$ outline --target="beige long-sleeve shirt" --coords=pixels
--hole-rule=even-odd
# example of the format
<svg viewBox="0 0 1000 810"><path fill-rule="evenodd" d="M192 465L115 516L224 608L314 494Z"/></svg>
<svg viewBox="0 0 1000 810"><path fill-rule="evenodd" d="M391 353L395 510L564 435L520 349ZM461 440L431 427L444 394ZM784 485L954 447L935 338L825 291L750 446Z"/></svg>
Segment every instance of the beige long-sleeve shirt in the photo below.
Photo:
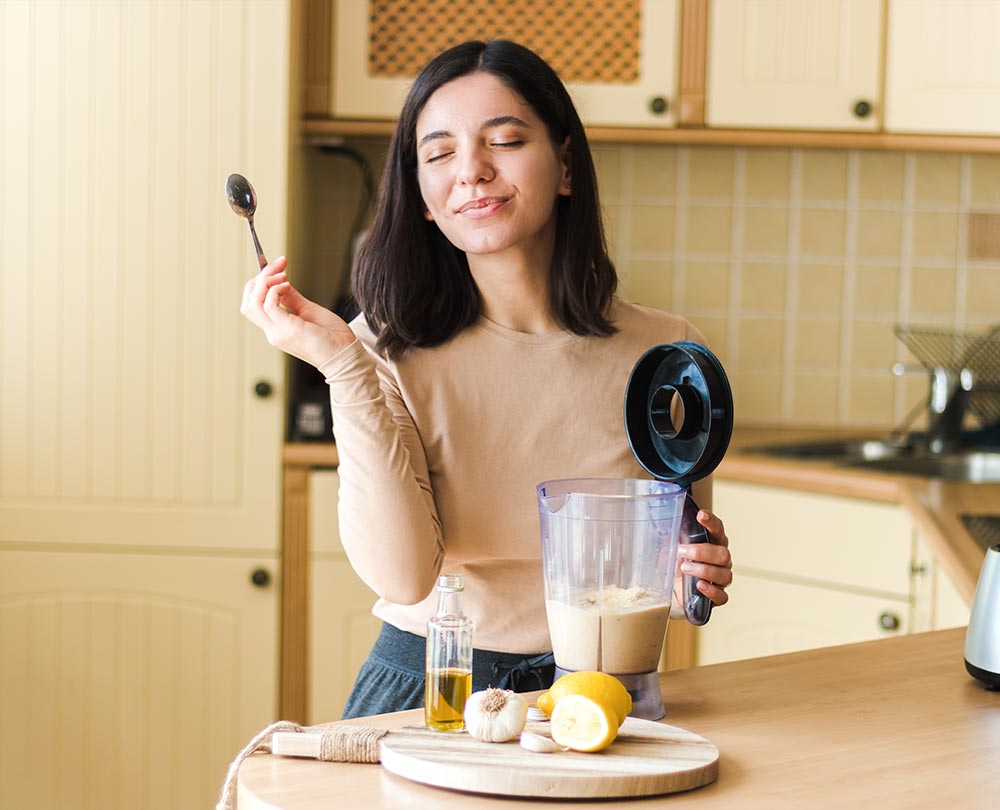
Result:
<svg viewBox="0 0 1000 810"><path fill-rule="evenodd" d="M629 374L641 354L654 345L686 339L704 343L702 336L684 318L616 299L611 313L619 332L608 338L585 337L566 332L538 335L515 332L483 318L442 346L412 350L400 361L389 361L373 352L374 337L361 317L351 325L359 338L320 368L329 383L340 466L339 518L342 542L355 571L379 596L373 614L400 629L422 635L437 605L433 587L440 571L464 576L465 609L474 622L475 647L527 655L550 650L544 603L536 484L549 479L587 477L649 477L632 456L623 425L623 398ZM696 493L706 507L708 492Z"/></svg>

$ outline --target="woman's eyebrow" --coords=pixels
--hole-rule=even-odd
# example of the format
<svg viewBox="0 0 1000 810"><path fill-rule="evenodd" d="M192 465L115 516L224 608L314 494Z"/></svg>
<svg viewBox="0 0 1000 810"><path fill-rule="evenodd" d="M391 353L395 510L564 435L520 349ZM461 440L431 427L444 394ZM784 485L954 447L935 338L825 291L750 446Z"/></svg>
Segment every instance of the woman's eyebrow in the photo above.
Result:
<svg viewBox="0 0 1000 810"><path fill-rule="evenodd" d="M520 126L526 128L530 128L529 124L523 120L514 116L507 115L492 118L486 121L481 127L481 131L499 126L510 125Z"/></svg>
<svg viewBox="0 0 1000 810"><path fill-rule="evenodd" d="M507 125L512 125L526 128L530 128L530 124L515 116L505 115L507 116L500 116L489 119L481 125L480 131L486 130L500 126ZM448 130L438 130L429 133L420 138L418 142L418 149L430 141L451 137L454 135Z"/></svg>

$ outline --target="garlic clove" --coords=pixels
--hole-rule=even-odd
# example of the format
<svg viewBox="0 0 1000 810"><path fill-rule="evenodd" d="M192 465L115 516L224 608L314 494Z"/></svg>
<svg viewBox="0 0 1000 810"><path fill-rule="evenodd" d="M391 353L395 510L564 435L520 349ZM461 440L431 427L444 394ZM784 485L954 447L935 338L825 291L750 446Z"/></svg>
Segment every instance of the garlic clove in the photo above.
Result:
<svg viewBox="0 0 1000 810"><path fill-rule="evenodd" d="M566 750L564 747L560 746L550 738L543 735L528 731L523 731L520 736L520 745L527 750L539 753L553 753Z"/></svg>
<svg viewBox="0 0 1000 810"><path fill-rule="evenodd" d="M527 714L527 722L545 722L549 721L549 716L541 709L534 705L530 705Z"/></svg>

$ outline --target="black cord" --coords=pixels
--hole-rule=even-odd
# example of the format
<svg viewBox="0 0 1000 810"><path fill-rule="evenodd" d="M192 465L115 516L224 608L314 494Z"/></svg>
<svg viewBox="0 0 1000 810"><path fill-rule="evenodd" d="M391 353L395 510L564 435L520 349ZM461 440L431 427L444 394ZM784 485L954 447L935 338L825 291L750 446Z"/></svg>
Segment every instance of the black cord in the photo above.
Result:
<svg viewBox="0 0 1000 810"><path fill-rule="evenodd" d="M362 184L362 194L344 251L341 273L332 305L332 309L347 320L351 319L357 312L350 289L350 281L352 268L354 243L361 232L369 214L369 209L375 193L375 181L370 163L362 153L354 148L342 145L323 144L317 146L321 153L340 155L348 158L360 169Z"/></svg>

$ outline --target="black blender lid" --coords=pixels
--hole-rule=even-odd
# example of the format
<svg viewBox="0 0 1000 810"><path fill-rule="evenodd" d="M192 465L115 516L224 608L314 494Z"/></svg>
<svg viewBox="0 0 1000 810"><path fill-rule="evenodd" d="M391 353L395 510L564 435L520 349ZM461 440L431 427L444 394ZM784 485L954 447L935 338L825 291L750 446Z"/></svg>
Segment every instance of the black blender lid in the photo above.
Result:
<svg viewBox="0 0 1000 810"><path fill-rule="evenodd" d="M625 394L624 411L626 434L634 456L645 470L657 478L682 484L690 484L711 474L721 461L729 445L733 424L733 402L731 389L721 362L705 347L690 340L651 347L638 359L630 375Z"/></svg>

